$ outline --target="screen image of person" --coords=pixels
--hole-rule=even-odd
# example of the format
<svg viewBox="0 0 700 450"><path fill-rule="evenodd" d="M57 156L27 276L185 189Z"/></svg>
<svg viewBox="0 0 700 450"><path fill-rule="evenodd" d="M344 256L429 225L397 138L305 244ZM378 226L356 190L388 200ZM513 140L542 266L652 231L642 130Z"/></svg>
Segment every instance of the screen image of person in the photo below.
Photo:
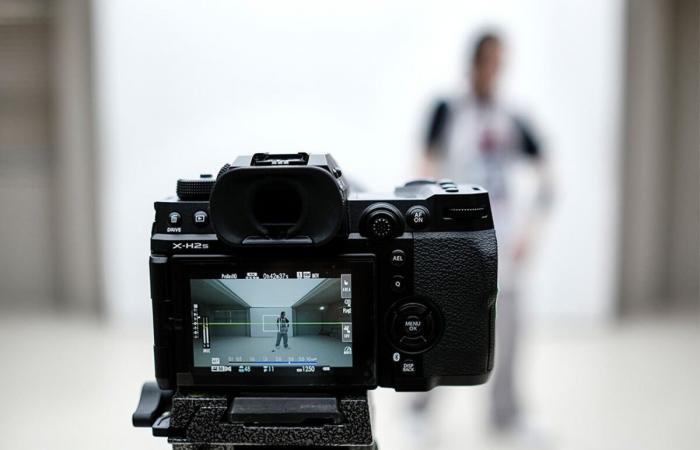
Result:
<svg viewBox="0 0 700 450"><path fill-rule="evenodd" d="M284 348L288 350L288 337L289 321L286 317L285 311L282 311L277 319L277 335L275 347L276 348L272 350L274 353L275 349L280 349L280 341L283 340L284 342Z"/></svg>
<svg viewBox="0 0 700 450"><path fill-rule="evenodd" d="M349 301L341 298L341 284L339 278L318 278L310 279L191 279L191 297L193 316L193 343L194 365L200 367L219 365L314 365L334 367L352 367L352 325Z"/></svg>

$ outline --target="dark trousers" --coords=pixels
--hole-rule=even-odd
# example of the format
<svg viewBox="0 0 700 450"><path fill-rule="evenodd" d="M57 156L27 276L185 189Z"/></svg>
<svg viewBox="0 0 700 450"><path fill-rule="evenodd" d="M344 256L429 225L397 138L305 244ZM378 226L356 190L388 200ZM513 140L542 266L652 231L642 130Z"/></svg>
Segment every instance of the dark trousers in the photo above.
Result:
<svg viewBox="0 0 700 450"><path fill-rule="evenodd" d="M277 334L276 342L275 346L278 347L280 346L280 341L283 340L284 342L284 347L287 348L288 346L288 334L279 332Z"/></svg>

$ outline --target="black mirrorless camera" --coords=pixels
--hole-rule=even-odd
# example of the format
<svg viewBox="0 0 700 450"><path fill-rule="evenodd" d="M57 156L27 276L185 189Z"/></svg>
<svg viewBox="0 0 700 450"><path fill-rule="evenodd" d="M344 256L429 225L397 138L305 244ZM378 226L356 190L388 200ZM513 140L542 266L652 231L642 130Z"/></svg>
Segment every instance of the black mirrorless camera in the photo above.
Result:
<svg viewBox="0 0 700 450"><path fill-rule="evenodd" d="M369 389L381 386L402 390L428 390L438 385L471 385L485 383L493 366L497 260L497 248L488 195L484 188L445 181L416 180L396 189L393 195L351 193L339 167L330 155L297 153L242 156L222 168L218 175L178 180L177 197L157 202L151 240L150 274L154 324L156 378L161 389L222 389L256 392Z"/></svg>

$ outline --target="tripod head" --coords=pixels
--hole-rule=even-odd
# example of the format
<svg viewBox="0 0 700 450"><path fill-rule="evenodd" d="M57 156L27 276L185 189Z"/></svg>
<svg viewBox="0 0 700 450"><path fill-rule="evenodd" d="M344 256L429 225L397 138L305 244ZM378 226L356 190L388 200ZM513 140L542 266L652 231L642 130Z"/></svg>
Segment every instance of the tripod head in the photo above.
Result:
<svg viewBox="0 0 700 450"><path fill-rule="evenodd" d="M162 390L153 381L143 384L139 405L132 418L134 427L151 427L154 436L167 437L175 450L196 450L207 449L228 450L252 447L261 450L269 450L282 447L294 449L322 449L377 450L372 433L368 400L366 391L358 394L345 394L337 396L299 395L251 396L188 392L178 392Z"/></svg>

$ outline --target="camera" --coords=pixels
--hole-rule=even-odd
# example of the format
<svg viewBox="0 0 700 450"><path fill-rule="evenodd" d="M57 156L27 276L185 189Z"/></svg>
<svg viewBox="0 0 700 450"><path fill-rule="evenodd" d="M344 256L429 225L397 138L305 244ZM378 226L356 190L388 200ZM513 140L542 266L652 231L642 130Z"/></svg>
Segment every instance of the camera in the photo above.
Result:
<svg viewBox="0 0 700 450"><path fill-rule="evenodd" d="M339 166L329 154L258 154L239 157L214 175L177 180L177 196L156 202L151 239L150 276L154 327L156 380L161 389L192 389L265 392L366 390L381 386L403 391L424 391L439 385L471 385L485 383L493 366L497 267L497 247L488 193L477 185L458 185L449 180L414 180L385 195L353 192Z"/></svg>

